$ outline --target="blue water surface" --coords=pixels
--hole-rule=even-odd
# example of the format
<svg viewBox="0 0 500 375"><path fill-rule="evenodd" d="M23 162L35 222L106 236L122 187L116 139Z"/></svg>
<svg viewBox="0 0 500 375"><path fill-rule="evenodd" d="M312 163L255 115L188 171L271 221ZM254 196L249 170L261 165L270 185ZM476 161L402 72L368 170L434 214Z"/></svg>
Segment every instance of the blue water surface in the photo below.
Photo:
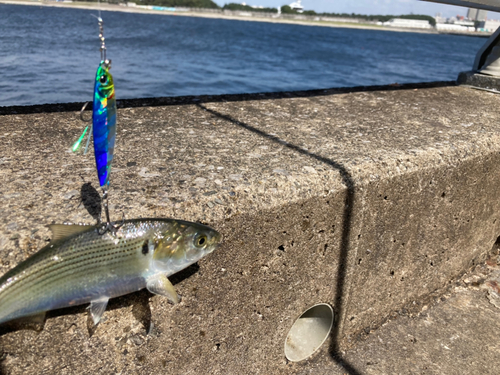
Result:
<svg viewBox="0 0 500 375"><path fill-rule="evenodd" d="M471 68L476 53L486 40L478 37L395 32L202 18L167 15L140 14L117 12L102 12L108 57L112 60L112 70L118 99L186 95L244 93L315 89L336 87L447 80L455 80L459 72ZM0 4L0 106L85 101L92 100L93 80L100 58L97 20L92 16L96 11L78 9Z"/></svg>

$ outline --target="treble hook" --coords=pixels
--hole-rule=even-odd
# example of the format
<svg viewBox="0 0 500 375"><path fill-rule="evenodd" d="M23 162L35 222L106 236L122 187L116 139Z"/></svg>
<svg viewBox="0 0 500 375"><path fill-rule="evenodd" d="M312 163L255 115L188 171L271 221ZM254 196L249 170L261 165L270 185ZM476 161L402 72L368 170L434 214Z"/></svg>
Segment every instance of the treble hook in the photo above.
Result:
<svg viewBox="0 0 500 375"><path fill-rule="evenodd" d="M86 134L89 127L89 126L86 126L82 134L77 141L73 144L72 149L73 152L76 152L80 147L81 143L83 140ZM88 119L85 119L83 114L89 102L86 102L83 106L80 112L80 118L82 122L88 122L92 121L92 118ZM84 151L84 155L86 155L89 145L90 139L92 132L93 128L93 124L90 125L90 129L89 135L87 139L86 146Z"/></svg>
<svg viewBox="0 0 500 375"><path fill-rule="evenodd" d="M82 108L80 112L80 118L82 122L88 122L92 121L92 118L86 119L85 119L83 115L84 115L84 112L86 108L89 103L90 102L86 102L82 107Z"/></svg>
<svg viewBox="0 0 500 375"><path fill-rule="evenodd" d="M122 227L125 222L125 218L123 212L122 215L122 219L121 223L113 225L110 220L108 205L109 205L108 200L108 192L107 187L103 187L103 197L102 199L105 211L106 221L106 223L102 224L98 231L99 234L102 235L109 231L112 235L115 235L117 231L120 227Z"/></svg>

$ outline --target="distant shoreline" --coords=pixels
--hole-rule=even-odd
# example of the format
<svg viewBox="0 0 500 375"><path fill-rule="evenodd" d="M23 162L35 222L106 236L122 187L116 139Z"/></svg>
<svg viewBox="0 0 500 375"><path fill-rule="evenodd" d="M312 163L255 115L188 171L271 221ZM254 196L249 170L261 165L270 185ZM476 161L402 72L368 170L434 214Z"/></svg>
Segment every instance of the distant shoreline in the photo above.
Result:
<svg viewBox="0 0 500 375"><path fill-rule="evenodd" d="M356 29L375 30L394 32L404 32L428 34L445 34L469 36L484 37L488 37L492 34L486 33L470 33L448 32L439 32L434 29L398 28L368 24L327 21L315 21L277 18L259 17L256 13L251 16L226 15L228 14L190 11L174 11L154 10L103 3L99 4L92 2L67 2L45 1L7 0L0 0L0 4L38 6L67 8L86 9L99 9L105 11L110 11L130 13L154 14L168 16L182 16L223 19L245 21L293 24L297 25Z"/></svg>

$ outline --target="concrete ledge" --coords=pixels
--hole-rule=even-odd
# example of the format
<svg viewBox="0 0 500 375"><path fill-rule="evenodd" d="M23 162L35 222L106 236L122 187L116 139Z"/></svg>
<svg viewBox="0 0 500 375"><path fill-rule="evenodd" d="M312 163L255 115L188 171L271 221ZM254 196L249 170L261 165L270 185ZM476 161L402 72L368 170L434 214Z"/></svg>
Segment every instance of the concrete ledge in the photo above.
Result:
<svg viewBox="0 0 500 375"><path fill-rule="evenodd" d="M379 85L350 87L298 91L278 92L269 92L250 94L208 95L194 96L158 97L135 99L125 99L117 100L117 104L118 108L133 108L165 106L210 103L228 102L237 101L237 102L246 101L309 97L326 96L343 93L350 93L372 91L387 91L447 87L455 85L455 81L439 81L433 82L406 84ZM66 103L44 104L28 106L0 106L0 115L43 113L80 111L85 102L75 102L73 103ZM89 113L92 109L92 102L88 102L86 109Z"/></svg>
<svg viewBox="0 0 500 375"><path fill-rule="evenodd" d="M459 85L465 85L480 89L489 90L500 93L500 80L498 77L482 74L472 71L466 72L461 72L456 80Z"/></svg>
<svg viewBox="0 0 500 375"><path fill-rule="evenodd" d="M214 226L225 235L224 246L176 279L183 302L172 308L166 300L141 292L114 300L92 338L87 333L85 306L51 313L43 331L5 330L0 339L4 371L10 373L253 373L303 373L339 361L340 352L399 311L415 311L473 265L484 258L500 233L498 180L500 111L497 97L491 93L440 84L359 90L327 90L306 93L218 97L190 98L191 102L177 99L155 106L135 106L119 109L118 148L112 179L111 199L113 216L120 217L122 210L128 218L155 216L200 221ZM74 111L21 114L24 110L3 108L1 143L2 219L0 234L2 273L44 245L48 233L44 224L66 221L93 222L94 207L90 204L95 178L92 156L75 155L67 150L83 129ZM283 352L284 339L294 320L308 307L321 301L334 305L338 319L328 344L310 360L299 364L286 363Z"/></svg>
<svg viewBox="0 0 500 375"><path fill-rule="evenodd" d="M350 364L351 369L350 374L364 374L377 375L415 373L448 375L461 374L495 374L500 366L500 359L498 355L498 333L500 329L500 296L497 292L500 279L499 265L492 266L497 259L489 259L453 285L449 292L437 298L435 302L424 307L418 316L408 316L403 313L370 334L352 350L345 355L344 360ZM338 373L332 371L332 364L315 364L313 374L345 373L339 365Z"/></svg>

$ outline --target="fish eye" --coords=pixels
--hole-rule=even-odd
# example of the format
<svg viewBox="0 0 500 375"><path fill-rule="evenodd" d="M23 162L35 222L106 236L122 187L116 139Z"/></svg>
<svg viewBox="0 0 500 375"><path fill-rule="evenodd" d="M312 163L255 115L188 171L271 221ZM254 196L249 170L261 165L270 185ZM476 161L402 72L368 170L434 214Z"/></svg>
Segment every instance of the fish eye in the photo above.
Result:
<svg viewBox="0 0 500 375"><path fill-rule="evenodd" d="M200 248L205 246L207 242L207 236L203 234L200 234L195 237L194 242L195 247L196 247Z"/></svg>
<svg viewBox="0 0 500 375"><path fill-rule="evenodd" d="M108 80L106 76L107 75L102 75L99 80L100 83L102 84L106 84Z"/></svg>

